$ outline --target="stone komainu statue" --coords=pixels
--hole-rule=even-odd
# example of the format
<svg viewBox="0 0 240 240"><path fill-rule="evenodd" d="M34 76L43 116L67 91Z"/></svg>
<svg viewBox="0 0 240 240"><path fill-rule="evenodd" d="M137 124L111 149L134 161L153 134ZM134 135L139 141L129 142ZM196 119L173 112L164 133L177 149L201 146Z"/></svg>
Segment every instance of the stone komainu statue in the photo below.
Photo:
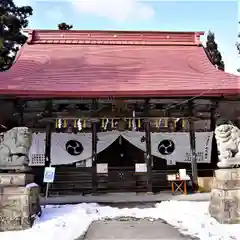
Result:
<svg viewBox="0 0 240 240"><path fill-rule="evenodd" d="M15 170L20 172L24 172L29 170L28 163L29 165L29 160L28 156L29 150L31 146L32 140L32 134L29 128L25 127L16 127L2 134L1 138L0 147L0 170Z"/></svg>
<svg viewBox="0 0 240 240"><path fill-rule="evenodd" d="M221 124L217 125L216 129L215 130L215 138L216 138L219 155L218 158L219 158L218 167L221 168L226 168L235 166L240 164L240 129L235 126L229 122L224 122Z"/></svg>

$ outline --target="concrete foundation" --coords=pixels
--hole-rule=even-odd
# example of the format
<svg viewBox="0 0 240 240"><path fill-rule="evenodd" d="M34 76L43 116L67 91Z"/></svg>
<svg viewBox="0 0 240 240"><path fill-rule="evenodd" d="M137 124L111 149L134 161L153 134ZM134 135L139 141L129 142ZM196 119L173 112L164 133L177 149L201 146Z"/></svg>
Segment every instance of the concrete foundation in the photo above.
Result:
<svg viewBox="0 0 240 240"><path fill-rule="evenodd" d="M232 169L219 169L215 171L215 180L212 187L210 202L209 209L209 213L220 223L233 224L240 223L240 168L236 168Z"/></svg>
<svg viewBox="0 0 240 240"><path fill-rule="evenodd" d="M31 227L37 215L41 215L41 211L39 199L39 190L38 186L34 184L26 185L28 181L32 178L27 174L22 173L14 174L9 173L9 174L0 175L0 180L2 180L0 183L0 231L4 231L21 230L27 229ZM22 185L24 186L18 186L18 184Z"/></svg>

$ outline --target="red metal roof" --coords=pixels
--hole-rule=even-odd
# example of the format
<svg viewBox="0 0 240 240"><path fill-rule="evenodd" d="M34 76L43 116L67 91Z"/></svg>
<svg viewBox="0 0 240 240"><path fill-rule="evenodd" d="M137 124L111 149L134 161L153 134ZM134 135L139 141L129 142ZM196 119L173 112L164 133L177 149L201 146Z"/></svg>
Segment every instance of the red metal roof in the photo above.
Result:
<svg viewBox="0 0 240 240"><path fill-rule="evenodd" d="M29 33L28 41L21 50L15 63L9 71L0 73L0 95L11 95L35 97L111 97L166 96L215 96L240 94L240 81L239 77L218 70L212 65L207 57L199 39L203 33L189 32L137 32L115 31L80 31L36 30Z"/></svg>

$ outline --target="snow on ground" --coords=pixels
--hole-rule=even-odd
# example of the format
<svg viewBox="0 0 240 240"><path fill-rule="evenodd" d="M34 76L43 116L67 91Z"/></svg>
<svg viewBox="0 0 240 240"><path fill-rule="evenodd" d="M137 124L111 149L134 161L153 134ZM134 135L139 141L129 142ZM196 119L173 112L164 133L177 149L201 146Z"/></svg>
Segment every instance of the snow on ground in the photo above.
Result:
<svg viewBox="0 0 240 240"><path fill-rule="evenodd" d="M136 208L126 208L120 209L107 206L100 206L97 204L84 204L57 206L47 206L43 209L43 213L41 217L35 221L34 226L29 230L14 232L6 232L0 233L0 240L33 240L52 240L56 239L61 240L74 240L86 232L92 221L108 218L129 217L139 218L162 219L179 229L182 233L198 237L203 240L240 240L239 228L240 224L232 225L221 225L209 216L208 211L208 202L178 201L165 201L158 204L153 208L146 208L142 209Z"/></svg>

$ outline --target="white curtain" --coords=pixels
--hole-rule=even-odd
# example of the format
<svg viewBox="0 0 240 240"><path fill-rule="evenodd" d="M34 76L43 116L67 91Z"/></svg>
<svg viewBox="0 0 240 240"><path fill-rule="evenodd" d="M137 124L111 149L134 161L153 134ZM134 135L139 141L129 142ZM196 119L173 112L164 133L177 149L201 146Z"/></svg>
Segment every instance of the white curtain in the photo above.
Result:
<svg viewBox="0 0 240 240"><path fill-rule="evenodd" d="M86 133L70 134L66 133L52 133L51 150L51 161L52 165L57 165L70 164L78 162L85 161L87 166L91 168L92 162L91 163L92 151L92 133ZM174 164L177 162L191 162L189 133L179 132L175 133L151 133L152 155L166 160L168 164ZM146 150L146 143L141 138L145 136L145 132L129 131L122 132L114 131L107 132L101 132L97 133L98 138L97 149L97 154L109 147L120 135L133 145L145 152ZM196 132L196 151L199 164L200 163L211 163L211 152L213 133L211 132ZM45 133L33 134L32 146L29 153L30 165L44 165L45 147ZM70 140L75 140L81 143L83 147L83 151L78 155L72 155L67 152L66 147L66 143ZM174 145L174 149L166 145L166 141L162 142L164 140L169 140L168 143L172 141ZM160 154L159 149L160 143L164 143L161 149L164 149L166 154Z"/></svg>
<svg viewBox="0 0 240 240"><path fill-rule="evenodd" d="M99 153L106 149L108 147L116 140L117 140L118 137L120 137L120 132L118 131L110 131L108 132L101 132L97 133L98 140L97 145L97 153Z"/></svg>
<svg viewBox="0 0 240 240"><path fill-rule="evenodd" d="M151 147L152 155L166 160L168 164L174 164L177 162L191 162L190 145L190 140L189 133L181 132L172 132L170 133L151 133ZM211 163L211 152L212 144L213 132L195 132L196 138L196 147L197 159L198 163ZM141 150L146 151L145 142L141 141L142 137L146 134L142 132L127 131L122 133L122 136L128 141Z"/></svg>
<svg viewBox="0 0 240 240"><path fill-rule="evenodd" d="M32 166L44 166L45 164L45 140L46 134L44 133L33 133L32 139L32 143L29 152L29 165Z"/></svg>
<svg viewBox="0 0 240 240"><path fill-rule="evenodd" d="M145 141L141 141L142 138L145 137L145 132L129 131L123 131L125 132L121 132L121 136L136 147L145 152L146 152L146 145Z"/></svg>
<svg viewBox="0 0 240 240"><path fill-rule="evenodd" d="M56 165L71 164L77 162L88 160L90 162L86 163L89 167L91 166L92 150L92 134L90 133L80 133L76 134L60 133L53 133L52 135L51 148L51 161L52 165ZM97 134L98 139L97 146L97 153L101 152L112 144L120 135L120 133L116 131L111 131L109 132L101 132ZM69 154L66 148L66 143L71 140L77 141L83 145L83 151L78 155L73 155Z"/></svg>
<svg viewBox="0 0 240 240"><path fill-rule="evenodd" d="M52 133L51 142L51 164L54 165L59 165L70 164L87 159L91 157L92 149L92 142L91 133L80 133L76 134L66 133ZM82 144L83 150L79 155L72 155L67 152L66 145L70 140L76 141Z"/></svg>
<svg viewBox="0 0 240 240"><path fill-rule="evenodd" d="M189 133L181 132L175 132L171 133L152 133L152 149L153 155L158 156L167 160L167 162L173 161L174 162L191 162L191 155L190 138ZM195 132L196 141L196 145L197 163L211 163L211 154L212 144L213 132ZM165 154L160 153L161 150L165 150ZM171 145L172 143L172 149Z"/></svg>
<svg viewBox="0 0 240 240"><path fill-rule="evenodd" d="M146 152L146 142L142 139L145 138L145 132L130 131L126 131L122 133L122 137L125 138L125 139L136 147L145 152ZM165 156L159 153L158 148L160 141L159 137L156 138L153 134L152 132L151 134L151 144L152 148L151 149L152 155L161 158L163 158L167 160L168 163L166 164L175 164L175 162L173 158L166 159Z"/></svg>

